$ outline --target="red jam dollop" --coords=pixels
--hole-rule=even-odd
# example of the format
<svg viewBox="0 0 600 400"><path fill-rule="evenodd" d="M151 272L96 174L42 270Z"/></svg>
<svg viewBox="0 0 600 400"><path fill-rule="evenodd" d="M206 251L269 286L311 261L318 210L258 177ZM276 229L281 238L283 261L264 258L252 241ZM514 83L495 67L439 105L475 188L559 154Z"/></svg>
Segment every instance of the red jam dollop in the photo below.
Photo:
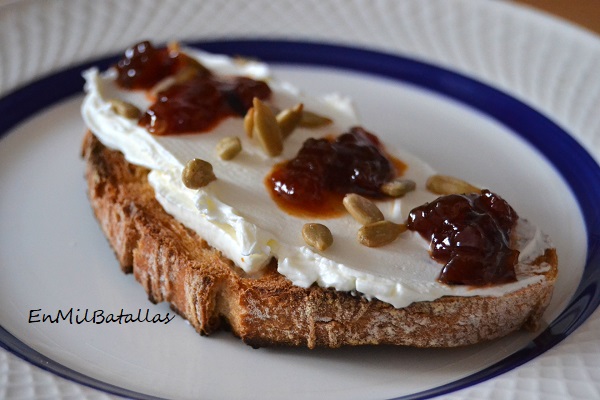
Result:
<svg viewBox="0 0 600 400"><path fill-rule="evenodd" d="M186 72L193 71L184 81L174 84L157 94L156 100L140 118L139 124L153 134L164 135L205 132L209 131L223 119L230 116L243 116L252 105L252 98L257 97L264 101L272 95L268 84L245 77L217 77L185 54L166 48L154 48L151 43L146 41L129 48L115 66L118 73L116 81L118 85L126 89L151 89L162 80L187 68Z"/></svg>
<svg viewBox="0 0 600 400"><path fill-rule="evenodd" d="M445 264L438 279L442 283L457 285L485 286L512 282L516 281L515 266L520 252L510 248L511 232L518 218L517 214L507 202L497 195L484 189L481 193L443 196L430 203L417 207L410 212L407 223L408 229L418 232L426 239L431 241L430 250L432 258Z"/></svg>
<svg viewBox="0 0 600 400"><path fill-rule="evenodd" d="M343 196L348 193L355 193L374 198L383 198L380 188L382 184L401 174L406 167L403 163L386 155L378 138L361 127L354 127L347 133L341 135L335 139L307 139L294 159L276 165L266 179L266 184L273 198L279 207L294 215L325 218L338 216L345 212L342 203Z"/></svg>
<svg viewBox="0 0 600 400"><path fill-rule="evenodd" d="M149 107L139 120L139 125L146 128L150 133L158 135L169 135L187 133L207 132L225 118L231 116L243 116L252 105L253 96L262 99L268 98L271 92L266 83L243 77L229 78L219 78L198 76L180 84L176 84L159 93L156 102Z"/></svg>
<svg viewBox="0 0 600 400"><path fill-rule="evenodd" d="M156 48L148 41L143 41L127 49L122 57L115 66L118 73L116 81L119 86L126 89L150 89L156 84L164 78L175 73L190 62L189 57L176 51L171 51L166 48Z"/></svg>

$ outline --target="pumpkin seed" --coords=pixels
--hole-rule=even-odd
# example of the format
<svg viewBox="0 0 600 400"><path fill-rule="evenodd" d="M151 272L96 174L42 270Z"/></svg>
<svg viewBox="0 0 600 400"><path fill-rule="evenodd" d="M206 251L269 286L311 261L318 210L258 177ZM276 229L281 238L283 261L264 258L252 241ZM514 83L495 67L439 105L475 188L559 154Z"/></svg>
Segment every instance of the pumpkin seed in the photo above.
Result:
<svg viewBox="0 0 600 400"><path fill-rule="evenodd" d="M378 207L370 200L357 194L352 193L346 195L343 200L343 204L347 211L351 214L353 218L361 224L364 225L383 220L384 216Z"/></svg>
<svg viewBox="0 0 600 400"><path fill-rule="evenodd" d="M167 46L166 46L170 54L171 53L176 54L180 52L180 43L177 41L171 41L167 43Z"/></svg>
<svg viewBox="0 0 600 400"><path fill-rule="evenodd" d="M395 179L382 185L380 189L382 193L392 197L401 197L409 192L414 191L416 187L416 183L414 181L407 179Z"/></svg>
<svg viewBox="0 0 600 400"><path fill-rule="evenodd" d="M242 148L240 139L237 137L224 137L217 143L216 148L217 155L224 160L231 160L241 152Z"/></svg>
<svg viewBox="0 0 600 400"><path fill-rule="evenodd" d="M379 221L364 226L359 229L357 237L360 243L368 247L379 247L392 242L403 232L408 228L403 224L397 224L390 221Z"/></svg>
<svg viewBox="0 0 600 400"><path fill-rule="evenodd" d="M189 57L186 60L186 65L184 69L179 72L189 70L194 72L194 75L198 74L199 75L206 76L211 74L211 71L197 60L193 58ZM189 71L187 72L183 72L182 75L184 76L189 73Z"/></svg>
<svg viewBox="0 0 600 400"><path fill-rule="evenodd" d="M191 64L185 66L173 75L168 76L164 78L154 85L150 90L150 94L156 96L161 92L167 89L176 84L183 83L190 80L196 76L204 74L209 74L205 68L199 64L196 67L196 64Z"/></svg>
<svg viewBox="0 0 600 400"><path fill-rule="evenodd" d="M212 74L209 70L197 60L191 57L186 57L183 66L173 75L167 76L155 84L150 90L150 94L155 96L160 92L165 90L175 84L182 83L187 81L198 75L206 76ZM174 41L167 44L167 48L172 57L177 56L181 51L179 42Z"/></svg>
<svg viewBox="0 0 600 400"><path fill-rule="evenodd" d="M325 126L331 124L333 121L329 118L310 111L304 110L302 114L302 117L299 123L299 126L309 128L317 128Z"/></svg>
<svg viewBox="0 0 600 400"><path fill-rule="evenodd" d="M176 80L174 76L167 76L155 84L149 91L151 95L156 96L161 92L167 89L176 83Z"/></svg>
<svg viewBox="0 0 600 400"><path fill-rule="evenodd" d="M214 174L212 165L208 162L201 159L196 158L189 161L185 166L182 172L182 180L185 186L191 189L198 189L207 185L212 181L216 180L216 176Z"/></svg>
<svg viewBox="0 0 600 400"><path fill-rule="evenodd" d="M197 60L190 56L185 58L185 67L191 67L198 71L205 73L210 73L208 69ZM173 41L168 43L166 47L171 55L175 56L181 53L181 44L177 41Z"/></svg>
<svg viewBox="0 0 600 400"><path fill-rule="evenodd" d="M253 118L253 127L252 131L253 137L257 138L259 143L267 155L273 157L279 155L283 150L283 144L281 132L274 114L272 110L259 99L256 96L253 100L254 115Z"/></svg>
<svg viewBox="0 0 600 400"><path fill-rule="evenodd" d="M428 190L436 194L445 195L454 194L477 193L482 190L460 179L454 177L443 175L433 175L427 180L426 185Z"/></svg>
<svg viewBox="0 0 600 400"><path fill-rule="evenodd" d="M129 119L138 119L141 113L141 111L134 105L130 103L117 99L110 99L109 102L113 111L119 115Z"/></svg>
<svg viewBox="0 0 600 400"><path fill-rule="evenodd" d="M277 114L276 119L281 131L282 137L285 138L290 135L299 124L302 118L303 112L303 103L298 103L297 105L291 108L286 109L282 111Z"/></svg>
<svg viewBox="0 0 600 400"><path fill-rule="evenodd" d="M302 231L302 235L304 240L308 245L313 247L321 251L325 250L333 244L333 237L330 230L324 225L317 223L308 223L303 225Z"/></svg>
<svg viewBox="0 0 600 400"><path fill-rule="evenodd" d="M194 64L187 65L178 71L174 76L176 83L182 83L190 80L196 76L205 73L205 68L198 63L194 59Z"/></svg>
<svg viewBox="0 0 600 400"><path fill-rule="evenodd" d="M245 113L243 124L244 122L244 129L248 137L252 138L253 137L254 115L254 108L252 107Z"/></svg>

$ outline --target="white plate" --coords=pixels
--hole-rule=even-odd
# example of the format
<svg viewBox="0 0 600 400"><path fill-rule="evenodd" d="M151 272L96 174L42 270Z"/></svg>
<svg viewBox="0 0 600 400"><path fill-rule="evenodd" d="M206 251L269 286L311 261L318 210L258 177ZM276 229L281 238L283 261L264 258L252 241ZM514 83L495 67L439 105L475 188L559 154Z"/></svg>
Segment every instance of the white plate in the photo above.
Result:
<svg viewBox="0 0 600 400"><path fill-rule="evenodd" d="M313 396L331 398L386 398L420 393L454 381L462 383L440 390L453 390L497 374L491 371L460 381L495 364L501 373L522 362L522 358L508 355L529 344L532 335L520 334L486 345L448 351L403 349L281 350L252 350L226 334L202 339L179 318L169 324L109 325L28 324L28 310L40 308L50 311L68 308L112 311L148 309L166 315L169 307L149 305L139 284L122 275L92 216L85 195L78 149L84 127L78 116L79 96L54 105L14 129L0 141L1 222L0 325L28 348L10 345L15 354L30 356L29 348L49 357L49 361L33 357L29 360L64 376L115 392L117 387L157 396L287 398ZM131 4L72 2L19 2L0 8L0 79L4 92L45 73L108 51L118 51L144 36L159 41L175 38L204 39L240 37L244 32L254 37L309 39L387 51L433 62L481 79L532 105L556 121L598 158L599 119L596 113L600 83L589 79L600 58L597 40L567 26L497 3L467 2L381 1L362 11L361 2L267 3L228 2L219 10L216 2L180 2L155 11ZM563 263L574 270L562 275L547 318L550 323L571 300L585 263L586 237L577 202L563 180L538 148L482 112L439 94L376 75L338 69L298 68L295 64L277 66L276 73L315 93L334 89L354 96L366 126L386 138L397 138L397 121L401 120L402 143L437 167L478 182L484 182L508 198L518 211L535 221L554 237ZM525 366L456 395L485 394L489 397L500 381L507 391L540 394L550 387L557 396L571 395L575 377L580 394L598 393L588 352L599 344L593 340L577 343L567 375L554 364L564 358L563 347L573 354L573 341L567 341ZM92 396L98 393L38 371L2 351L0 360L7 369L6 397L46 390ZM569 58L555 53L549 42L534 42L551 32L555 42L569 47ZM597 322L593 318L574 335L584 336ZM31 104L54 104L41 94ZM6 98L17 101L19 94L38 95L27 89ZM532 186L543 204L530 202ZM58 90L38 84L28 86L37 90ZM23 375L34 377L31 384L20 384ZM97 379L92 383L72 371ZM262 52L264 43L247 53ZM51 78L59 82L73 74ZM516 32L526 35L511 41ZM56 363L74 371L60 370ZM15 52L21 43L26 51ZM549 69L547 60L557 61ZM561 73L568 67L568 79Z"/></svg>

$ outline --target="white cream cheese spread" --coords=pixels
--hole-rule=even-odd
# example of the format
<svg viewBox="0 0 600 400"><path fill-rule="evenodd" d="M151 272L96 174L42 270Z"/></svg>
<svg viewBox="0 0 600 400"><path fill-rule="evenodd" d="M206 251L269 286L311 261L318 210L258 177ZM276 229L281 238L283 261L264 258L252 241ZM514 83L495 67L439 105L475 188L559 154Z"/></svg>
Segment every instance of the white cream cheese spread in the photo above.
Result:
<svg viewBox="0 0 600 400"><path fill-rule="evenodd" d="M116 83L114 69L101 73L96 68L84 72L86 96L82 106L82 115L88 127L105 146L122 152L128 161L150 169L149 181L155 191L157 199L166 211L206 240L250 275L258 274L272 258L276 258L278 271L296 285L306 287L313 284L361 294L368 298L376 298L397 307L405 307L413 302L433 300L443 296L499 296L537 282L544 277L519 272L526 264L542 254L550 245L547 237L524 219L519 219L515 230L519 239L516 245L520 253L516 282L482 288L444 284L437 281L442 265L431 258L428 251L429 243L416 232L406 231L393 243L377 248L368 248L358 243L356 233L360 225L349 215L317 221L293 216L280 209L271 198L263 182L275 164L294 157L307 138L341 134L360 123L350 100L335 94L317 98L307 96L293 86L273 79L266 65L258 62L239 63L227 57L186 49L186 54L195 58L217 75L241 75L267 81L273 93L268 102L281 110L303 102L305 110L314 110L332 119L334 123L318 129L297 128L285 141L283 154L270 158L244 132L242 117L227 117L208 133L167 136L152 135L135 120L118 115L109 104L109 99L122 99L145 111L151 104L143 92L120 89ZM417 189L398 199L377 202L386 219L398 223L404 222L410 210L437 197L425 189L425 181L435 172L423 161L386 143L387 152L409 165L402 177L416 181ZM199 190L188 189L182 184L181 173L186 163L195 157L211 162L217 179ZM334 235L334 244L323 252L306 245L301 236L302 226L308 222L323 222ZM215 147L221 138L237 135L242 143L243 151L232 160L225 161L216 156Z"/></svg>

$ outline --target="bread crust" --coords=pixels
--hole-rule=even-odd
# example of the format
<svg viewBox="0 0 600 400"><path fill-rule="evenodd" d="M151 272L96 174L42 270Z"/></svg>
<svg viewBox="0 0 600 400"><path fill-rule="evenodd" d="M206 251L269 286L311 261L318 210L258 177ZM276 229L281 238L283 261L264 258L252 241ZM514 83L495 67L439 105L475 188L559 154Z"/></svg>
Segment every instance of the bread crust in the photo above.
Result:
<svg viewBox="0 0 600 400"><path fill-rule="evenodd" d="M416 302L405 308L395 308L388 303L313 285L308 288L297 287L276 271L275 262L271 263L262 277L250 277L196 234L166 213L155 198L153 190L147 181L148 170L128 163L120 152L107 149L88 131L83 142L82 154L85 160L89 199L95 215L117 257L123 272L132 273L145 290L153 304L166 301L202 335L207 335L226 327L250 346L259 347L276 345L335 348L340 346L385 344L424 347L451 347L468 345L501 337L520 329L536 329L550 300L557 274L557 257L554 249L549 249L534 264L547 263L550 267L542 281L500 297L445 297L432 301Z"/></svg>

